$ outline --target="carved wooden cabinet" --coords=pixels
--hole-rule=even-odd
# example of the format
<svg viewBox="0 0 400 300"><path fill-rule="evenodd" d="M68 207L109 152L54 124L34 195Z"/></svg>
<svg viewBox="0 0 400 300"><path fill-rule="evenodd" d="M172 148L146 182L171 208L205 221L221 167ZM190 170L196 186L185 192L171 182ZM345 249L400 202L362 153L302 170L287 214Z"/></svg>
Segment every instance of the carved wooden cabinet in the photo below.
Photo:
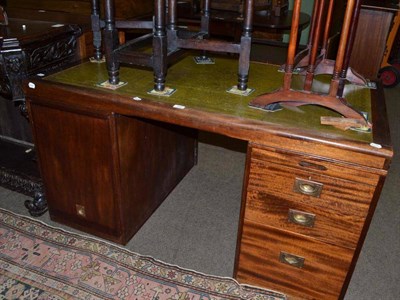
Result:
<svg viewBox="0 0 400 300"><path fill-rule="evenodd" d="M59 68L63 64L76 60L79 56L76 51L77 47L77 39L81 32L80 26L72 25L66 25L54 22L33 21L29 20L9 18L9 25L2 25L0 29L2 33L0 40L0 73L1 71L0 88L1 94L5 97L14 100L24 100L24 95L21 85L21 80L29 76Z"/></svg>
<svg viewBox="0 0 400 300"><path fill-rule="evenodd" d="M23 19L9 18L9 24L0 26L1 33L0 44L0 135L20 141L28 142L32 142L31 130L24 114L24 102L25 96L21 85L24 78L38 74L46 74L52 70L59 69L63 66L79 58L78 45L78 38L81 33L80 27L76 25L65 25L55 22L34 21ZM17 108L21 104L22 112Z"/></svg>
<svg viewBox="0 0 400 300"><path fill-rule="evenodd" d="M58 106L56 102L52 105L31 104L30 110L38 156L51 218L57 221L124 245L147 219L174 187L195 163L196 140L192 131L174 126L137 118L131 118L102 111L85 111L75 106L68 107Z"/></svg>
<svg viewBox="0 0 400 300"><path fill-rule="evenodd" d="M274 288L303 299L338 299L347 283L346 278L354 258L358 255L357 247L363 232L375 194L379 194L383 172L378 166L382 162L381 158L374 157L339 148L330 150L345 157L359 156L357 163L347 163L338 159L328 159L282 148L273 148L251 143L248 152L246 194L245 198L243 228L238 257L237 279L241 281Z"/></svg>

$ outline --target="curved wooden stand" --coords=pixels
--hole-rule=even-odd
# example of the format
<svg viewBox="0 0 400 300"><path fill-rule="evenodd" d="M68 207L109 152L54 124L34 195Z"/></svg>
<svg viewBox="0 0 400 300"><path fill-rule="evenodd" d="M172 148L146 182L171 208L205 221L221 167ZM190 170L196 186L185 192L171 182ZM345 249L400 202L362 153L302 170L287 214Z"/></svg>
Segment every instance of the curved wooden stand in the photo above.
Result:
<svg viewBox="0 0 400 300"><path fill-rule="evenodd" d="M351 47L348 47L350 29L355 26L353 17L356 4L359 5L359 0L349 0L346 9L336 61L334 62L329 94L318 94L311 91L312 84L315 74L320 33L320 25L322 20L322 16L326 0L316 0L313 15L313 24L317 24L312 33L311 41L309 49L310 53L307 55L309 60L303 91L296 91L291 89L292 78L295 59L296 46L296 42L298 31L298 24L301 5L301 0L295 0L293 11L293 17L289 45L287 60L285 67L285 71L283 87L277 91L261 95L251 101L249 105L256 108L267 109L273 104L278 103L284 103L289 106L316 105L325 107L335 111L347 118L356 120L355 127L371 127L371 125L360 112L349 106L346 100L338 94L340 85L341 75L345 66L345 58L350 56ZM303 61L307 58L303 57Z"/></svg>
<svg viewBox="0 0 400 300"><path fill-rule="evenodd" d="M294 107L306 105L317 105L325 107L335 111L347 118L361 121L361 124L370 127L370 124L367 122L362 114L350 106L344 98L340 98L328 95L323 95L305 91L300 91L279 89L279 90L272 93L262 95L251 101L250 106L267 110L274 104L278 102L283 103L287 106L294 106Z"/></svg>
<svg viewBox="0 0 400 300"><path fill-rule="evenodd" d="M321 0L316 0L314 3L309 39L306 49L298 53L295 58L294 65L295 72L305 76L309 68L314 68L313 75L328 74L332 74L334 70L335 60L327 59L326 57L333 10L334 0L330 1L326 17L322 46L320 52L312 66L310 66L310 62L312 53L313 45L318 44L315 40L317 35L319 36L320 32L322 29L321 22L322 20L321 15L323 11L320 6ZM350 56L354 42L360 10L360 0L357 0L352 17L350 32L347 43L346 56L341 76L342 82L347 81L353 84L366 86L368 82L363 76L353 69L349 67Z"/></svg>

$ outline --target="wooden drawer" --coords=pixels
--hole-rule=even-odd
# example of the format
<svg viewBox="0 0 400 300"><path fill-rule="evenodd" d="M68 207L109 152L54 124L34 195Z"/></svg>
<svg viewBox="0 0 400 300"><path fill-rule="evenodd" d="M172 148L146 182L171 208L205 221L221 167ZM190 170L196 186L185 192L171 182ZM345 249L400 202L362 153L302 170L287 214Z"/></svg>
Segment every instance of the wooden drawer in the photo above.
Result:
<svg viewBox="0 0 400 300"><path fill-rule="evenodd" d="M345 278L353 256L353 250L323 243L313 239L297 234L291 233L245 220L244 224L242 241L239 253L236 278L242 283L248 283L278 290L291 296L303 299L338 299ZM284 253L287 260L296 263L295 258L289 255L294 255L304 259L303 266L298 267L282 262Z"/></svg>
<svg viewBox="0 0 400 300"><path fill-rule="evenodd" d="M252 160L257 160L273 162L285 166L293 167L299 169L323 175L359 182L365 184L376 185L380 177L382 170L379 170L359 165L344 163L340 161L328 160L313 156L285 151L272 148L265 147L265 149L251 147L251 156ZM349 152L348 156L352 156L352 152Z"/></svg>
<svg viewBox="0 0 400 300"><path fill-rule="evenodd" d="M245 218L252 221L307 235L325 242L336 244L344 247L355 248L357 244L375 190L374 186L348 180L323 175L319 172L313 172L299 168L294 168L270 162L252 158L251 162L247 189ZM301 190L305 187L310 186L312 188L321 189L319 195L309 195L307 190Z"/></svg>

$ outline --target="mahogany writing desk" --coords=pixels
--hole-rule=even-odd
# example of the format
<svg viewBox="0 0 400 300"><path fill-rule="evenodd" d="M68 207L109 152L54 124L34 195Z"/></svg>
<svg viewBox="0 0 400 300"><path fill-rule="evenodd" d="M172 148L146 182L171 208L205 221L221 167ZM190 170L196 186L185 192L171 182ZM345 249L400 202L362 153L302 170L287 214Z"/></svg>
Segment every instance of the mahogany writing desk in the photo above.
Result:
<svg viewBox="0 0 400 300"><path fill-rule="evenodd" d="M104 64L84 63L43 79L32 79L24 84L51 218L57 221L123 244L127 242L163 200L166 195L196 162L196 130L203 130L247 141L248 145L234 276L241 282L275 289L287 293L290 297L336 299L344 295L380 194L392 155L385 109L385 102L380 90L371 90L350 85L345 88L346 99L360 110L367 112L374 128L371 133L339 130L329 126L320 126L320 116L337 116L334 112L315 106L302 107L301 111L286 109L272 113L250 108L248 103L252 97L278 88L282 81L282 73L277 72L278 67L252 62L250 86L256 90L250 97L243 97L229 94L224 91L236 81L236 62L227 58L216 58L216 65L196 65L191 57L187 56L169 69L168 84L178 90L170 97L149 96L146 92L152 88L152 71L130 68L121 68L121 80L129 83L115 91L99 88L97 84L108 79ZM315 81L315 88L323 91L327 86L323 77Z"/></svg>

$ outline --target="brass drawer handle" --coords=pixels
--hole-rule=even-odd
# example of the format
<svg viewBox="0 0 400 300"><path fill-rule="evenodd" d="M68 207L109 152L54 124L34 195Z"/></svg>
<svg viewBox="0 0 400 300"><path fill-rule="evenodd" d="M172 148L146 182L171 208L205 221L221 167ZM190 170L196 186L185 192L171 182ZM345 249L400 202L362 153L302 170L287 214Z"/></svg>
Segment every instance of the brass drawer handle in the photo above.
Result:
<svg viewBox="0 0 400 300"><path fill-rule="evenodd" d="M305 260L305 258L282 251L281 250L279 257L280 262L299 268L303 268Z"/></svg>
<svg viewBox="0 0 400 300"><path fill-rule="evenodd" d="M313 227L315 223L315 219L316 215L311 213L304 212L292 209L289 209L288 217L288 221L305 227Z"/></svg>
<svg viewBox="0 0 400 300"><path fill-rule="evenodd" d="M321 183L315 182L313 181L296 178L293 190L297 193L308 195L315 197L320 197L321 191L322 193L323 184Z"/></svg>

